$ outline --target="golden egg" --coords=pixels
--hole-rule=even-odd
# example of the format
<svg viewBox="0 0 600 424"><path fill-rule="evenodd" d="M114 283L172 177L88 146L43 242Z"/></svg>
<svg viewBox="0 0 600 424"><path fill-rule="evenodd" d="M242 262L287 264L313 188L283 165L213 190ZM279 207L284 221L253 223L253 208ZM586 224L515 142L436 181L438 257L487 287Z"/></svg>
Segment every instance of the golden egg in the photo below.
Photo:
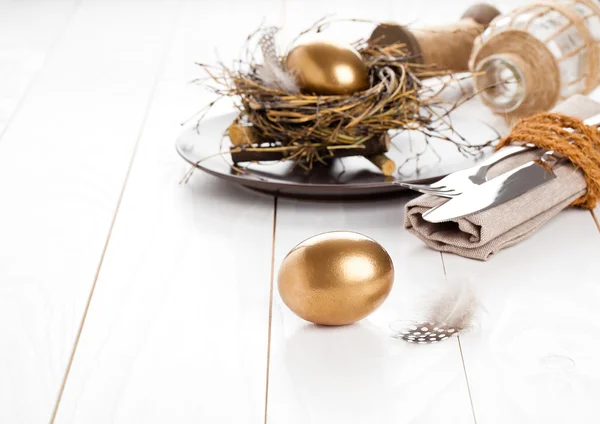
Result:
<svg viewBox="0 0 600 424"><path fill-rule="evenodd" d="M378 242L358 233L340 231L320 234L305 240L291 250L282 263L278 277L278 287L281 298L292 311L305 320L321 325L345 325L358 321L373 312L386 298L391 290L394 278L393 263L388 253Z"/></svg>
<svg viewBox="0 0 600 424"><path fill-rule="evenodd" d="M360 55L352 46L328 41L318 40L296 46L287 56L287 68L296 75L301 89L304 93L312 93L322 95L338 95L349 94L369 88L368 70Z"/></svg>

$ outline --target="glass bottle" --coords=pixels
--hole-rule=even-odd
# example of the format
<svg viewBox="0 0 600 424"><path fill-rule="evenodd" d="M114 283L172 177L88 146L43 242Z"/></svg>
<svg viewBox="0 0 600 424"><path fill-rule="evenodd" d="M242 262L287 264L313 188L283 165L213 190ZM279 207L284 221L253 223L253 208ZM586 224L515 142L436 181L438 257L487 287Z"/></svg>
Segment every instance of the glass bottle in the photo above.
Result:
<svg viewBox="0 0 600 424"><path fill-rule="evenodd" d="M574 94L586 94L598 85L600 60L599 48L600 36L600 0L556 0L551 3L527 6L496 18L476 41L470 61L470 68L475 74L475 85L481 92L482 100L497 113L513 113L521 116L549 109L557 102ZM530 49L526 42L535 47Z"/></svg>

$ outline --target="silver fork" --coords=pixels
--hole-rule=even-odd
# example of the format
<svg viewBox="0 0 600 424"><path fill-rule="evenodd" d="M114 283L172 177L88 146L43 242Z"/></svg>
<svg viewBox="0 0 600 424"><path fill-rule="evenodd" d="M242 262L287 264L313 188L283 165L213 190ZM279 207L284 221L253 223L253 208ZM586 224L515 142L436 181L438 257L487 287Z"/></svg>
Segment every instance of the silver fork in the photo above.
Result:
<svg viewBox="0 0 600 424"><path fill-rule="evenodd" d="M399 183L401 186L427 194L450 198L459 195L465 190L474 185L479 185L485 182L487 173L492 166L501 161L509 157L535 147L533 144L525 144L521 145L507 145L485 160L480 163L470 168L452 173L438 181L431 184L421 184Z"/></svg>

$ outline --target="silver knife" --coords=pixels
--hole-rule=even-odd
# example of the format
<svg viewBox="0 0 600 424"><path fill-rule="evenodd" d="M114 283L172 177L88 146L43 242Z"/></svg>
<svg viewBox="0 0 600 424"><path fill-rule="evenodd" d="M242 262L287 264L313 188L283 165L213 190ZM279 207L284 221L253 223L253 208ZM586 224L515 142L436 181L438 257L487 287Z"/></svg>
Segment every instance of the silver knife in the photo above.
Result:
<svg viewBox="0 0 600 424"><path fill-rule="evenodd" d="M443 222L462 217L497 206L523 194L557 177L552 170L552 166L556 164L563 157L550 150L544 154L541 159L528 162L523 165L494 178L481 185L476 185L445 203L426 212L422 216L426 221L434 223ZM600 125L600 114L584 120L586 125Z"/></svg>

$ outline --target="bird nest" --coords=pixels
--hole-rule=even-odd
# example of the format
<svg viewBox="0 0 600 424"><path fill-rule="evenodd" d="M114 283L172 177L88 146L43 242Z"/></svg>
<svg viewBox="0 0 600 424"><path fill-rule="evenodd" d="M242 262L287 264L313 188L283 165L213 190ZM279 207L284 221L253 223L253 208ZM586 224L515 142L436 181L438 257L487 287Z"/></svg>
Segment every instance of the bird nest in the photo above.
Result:
<svg viewBox="0 0 600 424"><path fill-rule="evenodd" d="M209 82L202 82L221 98L233 98L240 114L227 132L233 144L225 153L230 153L234 163L277 160L293 161L308 170L316 163L328 164L332 158L359 155L371 158L384 154L390 146L389 130L418 130L427 138L440 138L453 143L465 156L473 156L482 146L473 146L453 131L447 114L465 100L465 96L454 102L444 102L439 95L455 78L449 71L418 63L417 57L409 55L404 44L380 45L372 41L361 40L353 44L368 69L369 86L366 90L346 95L316 95L297 92L292 89L285 89L285 84L274 84L265 79L263 69L270 56L281 69L285 68L285 57L274 55L273 33L262 29L249 36L244 60L239 60L234 67L199 65L209 74ZM424 80L438 79L436 84L424 84ZM448 136L448 129L457 137ZM314 27L319 33L322 25Z"/></svg>

